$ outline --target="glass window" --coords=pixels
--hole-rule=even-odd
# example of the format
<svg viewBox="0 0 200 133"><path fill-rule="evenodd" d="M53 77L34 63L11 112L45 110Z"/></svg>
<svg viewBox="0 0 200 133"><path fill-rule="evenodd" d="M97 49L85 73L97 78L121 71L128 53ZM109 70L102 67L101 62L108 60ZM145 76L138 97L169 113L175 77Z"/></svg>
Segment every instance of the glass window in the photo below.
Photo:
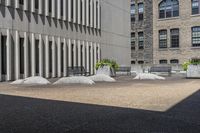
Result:
<svg viewBox="0 0 200 133"><path fill-rule="evenodd" d="M49 13L53 12L52 11L52 0L49 0Z"/></svg>
<svg viewBox="0 0 200 133"><path fill-rule="evenodd" d="M135 8L135 4L131 4L131 21L134 22L135 20L135 12L136 14Z"/></svg>
<svg viewBox="0 0 200 133"><path fill-rule="evenodd" d="M196 27L193 27L192 30L192 46L195 47L200 47L200 26Z"/></svg>
<svg viewBox="0 0 200 133"><path fill-rule="evenodd" d="M63 0L61 0L61 16L63 16L63 8L64 4L63 6Z"/></svg>
<svg viewBox="0 0 200 133"><path fill-rule="evenodd" d="M138 49L142 50L143 48L144 50L144 37L143 32L138 32Z"/></svg>
<svg viewBox="0 0 200 133"><path fill-rule="evenodd" d="M174 48L179 47L179 29L172 29L170 30L171 36L171 47Z"/></svg>
<svg viewBox="0 0 200 133"><path fill-rule="evenodd" d="M143 16L144 12L144 4L143 3L139 3L138 6L138 13L139 13L138 15L139 19L138 17L139 22L141 20L143 20L144 14Z"/></svg>
<svg viewBox="0 0 200 133"><path fill-rule="evenodd" d="M131 64L135 64L135 61L131 61Z"/></svg>
<svg viewBox="0 0 200 133"><path fill-rule="evenodd" d="M35 0L35 9L39 9L39 0Z"/></svg>
<svg viewBox="0 0 200 133"><path fill-rule="evenodd" d="M179 64L179 60L177 59L172 59L171 61L170 59L170 64Z"/></svg>
<svg viewBox="0 0 200 133"><path fill-rule="evenodd" d="M159 63L162 64L167 64L167 60L160 60Z"/></svg>
<svg viewBox="0 0 200 133"><path fill-rule="evenodd" d="M167 30L160 30L159 33L159 48L167 48Z"/></svg>
<svg viewBox="0 0 200 133"><path fill-rule="evenodd" d="M159 18L166 18L175 17L179 16L179 4L178 0L163 0L159 5Z"/></svg>
<svg viewBox="0 0 200 133"><path fill-rule="evenodd" d="M19 0L19 4L22 5L24 5L24 0Z"/></svg>
<svg viewBox="0 0 200 133"><path fill-rule="evenodd" d="M131 49L134 50L135 50L135 33L133 31L131 34Z"/></svg>
<svg viewBox="0 0 200 133"><path fill-rule="evenodd" d="M192 0L192 14L199 14L200 12L200 0Z"/></svg>
<svg viewBox="0 0 200 133"><path fill-rule="evenodd" d="M138 61L138 64L144 64L144 61Z"/></svg>

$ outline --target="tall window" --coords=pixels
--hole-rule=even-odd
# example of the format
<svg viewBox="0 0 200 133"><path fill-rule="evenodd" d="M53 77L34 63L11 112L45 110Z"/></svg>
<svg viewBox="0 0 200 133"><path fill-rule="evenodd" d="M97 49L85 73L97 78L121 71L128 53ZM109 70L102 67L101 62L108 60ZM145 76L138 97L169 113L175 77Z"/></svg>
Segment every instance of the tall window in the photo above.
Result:
<svg viewBox="0 0 200 133"><path fill-rule="evenodd" d="M139 22L141 20L143 20L144 14L144 4L143 3L139 3L138 6L138 18Z"/></svg>
<svg viewBox="0 0 200 133"><path fill-rule="evenodd" d="M63 6L63 0L61 0L60 5L61 3L61 15L63 18L63 8L64 4Z"/></svg>
<svg viewBox="0 0 200 133"><path fill-rule="evenodd" d="M135 33L133 31L131 34L131 49L134 50L135 50Z"/></svg>
<svg viewBox="0 0 200 133"><path fill-rule="evenodd" d="M200 0L192 0L192 14L199 14L200 12Z"/></svg>
<svg viewBox="0 0 200 133"><path fill-rule="evenodd" d="M165 60L160 60L159 63L162 64L167 64L168 62L168 61L164 59Z"/></svg>
<svg viewBox="0 0 200 133"><path fill-rule="evenodd" d="M39 9L39 0L35 0L35 9Z"/></svg>
<svg viewBox="0 0 200 133"><path fill-rule="evenodd" d="M19 4L22 5L24 5L24 0L19 0Z"/></svg>
<svg viewBox="0 0 200 133"><path fill-rule="evenodd" d="M52 0L49 0L49 13L53 12L52 11Z"/></svg>
<svg viewBox="0 0 200 133"><path fill-rule="evenodd" d="M179 29L172 29L170 30L171 36L171 46L172 48L176 48L179 47Z"/></svg>
<svg viewBox="0 0 200 133"><path fill-rule="evenodd" d="M159 5L159 18L166 18L175 17L179 16L179 4L178 0L163 0Z"/></svg>
<svg viewBox="0 0 200 133"><path fill-rule="evenodd" d="M131 21L134 22L135 20L135 12L136 14L135 9L135 4L131 4Z"/></svg>
<svg viewBox="0 0 200 133"><path fill-rule="evenodd" d="M192 46L195 47L200 47L200 26L196 27L192 27Z"/></svg>
<svg viewBox="0 0 200 133"><path fill-rule="evenodd" d="M167 48L167 30L160 30L159 33L159 48Z"/></svg>
<svg viewBox="0 0 200 133"><path fill-rule="evenodd" d="M142 50L143 48L144 50L144 36L143 32L138 32L138 49Z"/></svg>

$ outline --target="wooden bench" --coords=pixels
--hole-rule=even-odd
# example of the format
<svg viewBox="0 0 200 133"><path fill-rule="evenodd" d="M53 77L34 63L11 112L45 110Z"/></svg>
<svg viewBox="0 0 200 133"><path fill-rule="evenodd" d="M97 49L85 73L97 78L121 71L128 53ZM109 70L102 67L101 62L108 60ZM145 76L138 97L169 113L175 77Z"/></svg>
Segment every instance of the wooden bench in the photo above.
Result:
<svg viewBox="0 0 200 133"><path fill-rule="evenodd" d="M131 67L119 67L117 71L116 69L116 72L126 72L128 74L126 75L131 75Z"/></svg>
<svg viewBox="0 0 200 133"><path fill-rule="evenodd" d="M149 72L152 73L156 72L160 73L164 72L162 73L168 73L168 75L171 75L172 67L170 66L154 66L150 68Z"/></svg>
<svg viewBox="0 0 200 133"><path fill-rule="evenodd" d="M69 67L67 68L68 72L67 70L68 74L69 75L84 75L85 76L90 75L90 72L86 72L85 68L82 66L77 66L73 67Z"/></svg>

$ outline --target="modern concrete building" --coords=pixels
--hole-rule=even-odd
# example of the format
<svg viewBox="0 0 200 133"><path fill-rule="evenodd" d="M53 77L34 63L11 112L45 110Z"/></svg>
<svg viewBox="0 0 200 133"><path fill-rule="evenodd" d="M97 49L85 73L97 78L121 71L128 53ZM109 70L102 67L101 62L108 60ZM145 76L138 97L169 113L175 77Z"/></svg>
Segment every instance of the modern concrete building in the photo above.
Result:
<svg viewBox="0 0 200 133"><path fill-rule="evenodd" d="M7 81L39 75L47 78L68 76L67 67L80 66L84 66L89 73L94 75L95 71L94 67L99 58L108 58L115 59L120 64L130 65L130 16L130 12L129 10L130 2L122 0L0 0L0 81Z"/></svg>
<svg viewBox="0 0 200 133"><path fill-rule="evenodd" d="M154 52L153 54L154 64L163 64L178 65L182 64L186 61L190 60L191 58L200 57L200 0L153 0L153 48Z"/></svg>
<svg viewBox="0 0 200 133"><path fill-rule="evenodd" d="M151 65L153 62L153 36L152 38L153 32L153 5L152 0L131 0L131 64L138 65Z"/></svg>

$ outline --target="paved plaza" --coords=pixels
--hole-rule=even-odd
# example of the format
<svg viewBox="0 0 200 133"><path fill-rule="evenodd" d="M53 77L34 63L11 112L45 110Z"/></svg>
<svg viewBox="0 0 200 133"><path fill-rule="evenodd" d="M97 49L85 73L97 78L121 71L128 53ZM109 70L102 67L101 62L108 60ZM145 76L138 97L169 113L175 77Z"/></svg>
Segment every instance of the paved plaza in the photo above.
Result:
<svg viewBox="0 0 200 133"><path fill-rule="evenodd" d="M121 76L116 78L118 82L114 83L97 83L94 85L77 85L57 86L53 85L43 86L14 86L7 83L0 83L0 133L69 133L140 133L200 133L200 79L186 79L182 77L169 77L164 81L154 81L144 80L146 81L133 80L132 77Z"/></svg>

